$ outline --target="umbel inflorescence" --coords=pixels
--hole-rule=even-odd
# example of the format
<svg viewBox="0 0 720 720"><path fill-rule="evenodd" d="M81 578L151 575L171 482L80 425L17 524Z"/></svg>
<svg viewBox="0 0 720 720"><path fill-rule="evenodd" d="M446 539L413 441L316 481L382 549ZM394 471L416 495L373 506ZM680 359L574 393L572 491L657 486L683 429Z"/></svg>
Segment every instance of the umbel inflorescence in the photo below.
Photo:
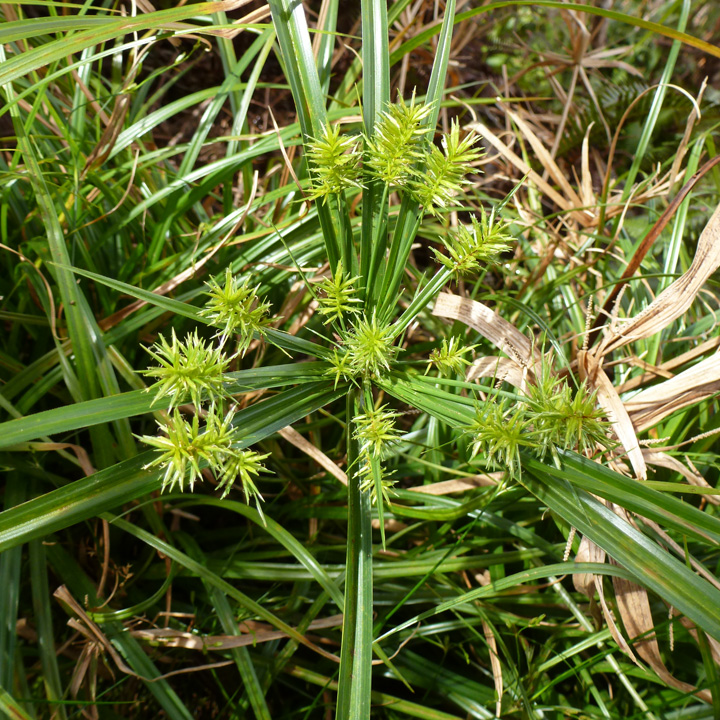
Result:
<svg viewBox="0 0 720 720"><path fill-rule="evenodd" d="M342 258L335 257L326 276L314 285L307 284L321 322L316 332L324 348L325 374L336 390L341 383L355 389L361 399L350 421L352 438L358 448L357 460L347 471L358 473L361 490L368 493L373 503L388 500L393 484L383 465L390 450L397 447L401 433L396 424L401 413L374 399L373 388L398 368L416 373L413 363L400 358L403 334L410 321L427 307L447 283L480 272L513 245L509 227L492 209L448 228L447 212L466 209L457 203L481 155L473 135L462 135L456 120L435 145L432 105L417 102L414 95L408 103L400 98L381 113L372 133L342 134L340 125L327 125L305 143L311 186L305 198L340 208L348 195L362 194L372 184L374 191L370 226L354 230L346 221ZM160 435L140 438L159 452L149 466L163 471L163 489L191 487L209 470L226 496L238 479L246 498L262 499L254 481L266 456L243 448L245 441L234 425L235 410L224 379L231 360L243 357L255 341L267 339L271 305L259 297L250 277L237 278L228 267L223 276L207 282L207 300L199 315L218 330L209 341L192 332L180 341L173 330L169 340L163 337L148 351L157 364L143 373L154 380L155 402L169 399L170 414L160 424ZM605 429L594 409L594 398L581 387L577 392L548 372L531 385L520 403L489 401L480 405L468 429L471 455L482 455L487 466L497 465L517 474L522 448L557 458L558 448L590 449L603 440ZM404 306L396 302L403 292L386 279L401 276L424 214L445 228L437 235L441 249L433 248L438 270ZM475 349L455 334L430 352L425 371L441 378L462 379ZM414 202L418 210L408 235L397 242L397 229L387 220L391 193ZM180 411L187 402L193 405L190 420ZM362 257L369 237L372 259ZM380 276L388 292L377 290ZM390 266L393 257L403 268ZM388 267L378 270L384 256Z"/></svg>

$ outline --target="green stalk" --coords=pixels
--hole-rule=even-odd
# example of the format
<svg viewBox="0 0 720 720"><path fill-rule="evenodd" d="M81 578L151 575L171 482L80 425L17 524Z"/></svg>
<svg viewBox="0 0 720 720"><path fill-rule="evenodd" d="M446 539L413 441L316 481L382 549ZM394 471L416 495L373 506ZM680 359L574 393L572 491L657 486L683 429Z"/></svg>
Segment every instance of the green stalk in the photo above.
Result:
<svg viewBox="0 0 720 720"><path fill-rule="evenodd" d="M401 285L403 275L411 250L412 244L417 234L423 215L423 210L417 201L408 194L404 194L400 212L391 243L389 256L380 294L381 306L380 317L388 321L395 306L396 297ZM446 7L426 97L426 103L432 103L432 110L424 124L434 133L438 118L447 72L453 28L455 21L455 0L448 0Z"/></svg>
<svg viewBox="0 0 720 720"><path fill-rule="evenodd" d="M370 716L370 705L372 658L372 535L370 499L369 494L361 491L358 469L358 447L353 435L351 418L360 413L359 392L355 390L348 395L347 404L348 490L348 533L346 563L345 600L336 720L367 720Z"/></svg>
<svg viewBox="0 0 720 720"><path fill-rule="evenodd" d="M379 211L377 221L371 228L371 244L369 265L363 278L366 297L370 300L366 305L367 311L371 312L375 307L380 296L378 278L383 276L379 271L384 258L387 245L388 209L389 186L383 183L383 190L378 207Z"/></svg>
<svg viewBox="0 0 720 720"><path fill-rule="evenodd" d="M17 546L0 554L0 582L4 592L0 597L0 685L12 691L14 682L15 657L17 645L16 623L18 616L20 589L22 546ZM26 485L20 474L13 472L9 476L6 482L4 503L5 510L22 504L27 499Z"/></svg>
<svg viewBox="0 0 720 720"><path fill-rule="evenodd" d="M302 3L289 0L270 0L269 4L280 48L285 75L290 85L303 134L303 139L320 136L322 129L327 122L325 102L311 45L305 12ZM317 203L316 207L331 270L333 273L341 256L340 241L338 237L339 218L336 213L334 218L329 207L323 203Z"/></svg>
<svg viewBox="0 0 720 720"><path fill-rule="evenodd" d="M47 575L48 569L45 548L41 541L37 539L29 542L30 575L32 586L32 594L34 619L38 635L38 646L42 670L42 677L47 699L52 709L50 715L55 720L64 720L67 716L63 702L63 692L57 660L51 611L51 606ZM14 552L21 549L17 548L9 552Z"/></svg>
<svg viewBox="0 0 720 720"><path fill-rule="evenodd" d="M393 326L393 338L397 338L410 324L412 321L422 310L440 291L448 281L452 275L452 270L442 267L435 275L425 287L419 291L409 306Z"/></svg>
<svg viewBox="0 0 720 720"><path fill-rule="evenodd" d="M359 480L357 472L358 456L358 444L353 436L351 419L358 413L357 391L353 390L348 394L346 402L346 434L348 465L348 520L346 562L346 576L345 581L341 657L339 673L339 689L337 699L336 720L345 720L350 717L351 692L353 680L353 665L355 654L360 546L360 541L358 529L360 525Z"/></svg>
<svg viewBox="0 0 720 720"><path fill-rule="evenodd" d="M414 238L415 238L422 219L422 212L415 201L405 194L402 202L398 218L391 241L389 255L382 281L379 295L380 305L380 317L384 320L389 320L396 306L397 294L399 290Z"/></svg>

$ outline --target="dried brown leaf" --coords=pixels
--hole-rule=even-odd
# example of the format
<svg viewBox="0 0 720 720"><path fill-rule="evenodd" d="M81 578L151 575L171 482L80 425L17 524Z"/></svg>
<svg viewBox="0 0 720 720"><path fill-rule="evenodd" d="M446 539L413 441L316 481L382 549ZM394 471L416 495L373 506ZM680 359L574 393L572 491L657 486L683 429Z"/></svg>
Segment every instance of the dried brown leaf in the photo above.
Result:
<svg viewBox="0 0 720 720"><path fill-rule="evenodd" d="M346 473L339 468L337 464L299 433L290 426L288 426L278 431L279 435L306 454L342 483L347 486L348 480Z"/></svg>
<svg viewBox="0 0 720 720"><path fill-rule="evenodd" d="M466 382L472 382L479 378L491 378L497 381L506 382L522 390L526 389L527 371L520 365L511 358L487 356L475 359L468 368L466 376Z"/></svg>
<svg viewBox="0 0 720 720"><path fill-rule="evenodd" d="M587 351L579 351L578 356L578 366L581 378L587 381L589 385L597 394L597 401L605 412L631 463L637 477L645 480L647 473L646 464L638 441L635 429L626 408L600 364L592 353Z"/></svg>
<svg viewBox="0 0 720 720"><path fill-rule="evenodd" d="M474 329L491 342L503 352L523 367L533 368L541 362L541 355L532 345L529 339L510 323L488 307L477 301L447 293L443 293L438 296L432 315L457 320Z"/></svg>
<svg viewBox="0 0 720 720"><path fill-rule="evenodd" d="M720 392L720 353L717 353L672 378L644 390L625 402L625 406L638 432L648 429L670 414L690 405L695 404Z"/></svg>
<svg viewBox="0 0 720 720"><path fill-rule="evenodd" d="M634 642L634 648L639 656L647 663L663 682L683 692L695 694L706 702L711 702L711 694L705 690L699 691L693 686L677 679L669 672L660 655L660 649L655 634L653 621L647 591L639 585L620 577L613 577L613 581L618 609L628 636ZM627 516L621 508L616 508L616 512Z"/></svg>
<svg viewBox="0 0 720 720"><path fill-rule="evenodd" d="M575 558L575 562L582 563L604 563L606 556L605 551L584 535L581 540L579 548ZM575 589L580 592L591 598L595 595L596 587L596 575L591 573L575 573L572 578Z"/></svg>
<svg viewBox="0 0 720 720"><path fill-rule="evenodd" d="M704 487L711 488L710 484L700 475L694 472L680 461L676 458L666 453L650 449L643 449L643 454L647 464L659 467L663 467L679 473L691 484L700 487ZM720 497L713 495L705 495L704 498L713 505L720 505Z"/></svg>
<svg viewBox="0 0 720 720"><path fill-rule="evenodd" d="M622 329L610 327L595 353L596 357L600 358L635 340L649 337L659 332L685 313L691 306L697 294L711 274L720 266L720 204L714 212L699 238L696 253L690 268L667 288L646 308L634 317L622 322Z"/></svg>
<svg viewBox="0 0 720 720"><path fill-rule="evenodd" d="M169 628L150 628L131 631L131 635L142 641L167 647L181 648L204 652L211 651L223 651L240 647L253 646L257 644L285 638L287 634L281 631L276 631L267 626L257 623L252 626L240 626L242 633L238 635L203 636L195 633L181 631ZM310 623L308 630L313 630L336 627L342 625L342 615L335 615L328 618L323 618Z"/></svg>
<svg viewBox="0 0 720 720"><path fill-rule="evenodd" d="M502 478L505 472L493 472L495 473L484 474L438 482L426 485L409 488L410 491L415 492L433 495L446 495L458 492L462 492L479 487L484 487L496 485Z"/></svg>

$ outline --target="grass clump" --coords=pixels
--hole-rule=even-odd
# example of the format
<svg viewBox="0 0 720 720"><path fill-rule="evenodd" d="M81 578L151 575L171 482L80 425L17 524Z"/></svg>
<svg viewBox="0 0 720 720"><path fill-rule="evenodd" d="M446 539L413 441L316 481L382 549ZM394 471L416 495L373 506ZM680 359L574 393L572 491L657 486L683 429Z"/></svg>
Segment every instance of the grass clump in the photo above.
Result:
<svg viewBox="0 0 720 720"><path fill-rule="evenodd" d="M0 598L0 713L20 717L304 718L655 718L712 716L720 619L715 557L718 542L716 313L712 238L717 233L716 98L701 88L700 68L714 57L709 31L720 19L714 3L681 3L639 19L630 3L561 12L554 8L439 5L365 2L358 20L333 0L316 19L290 0L270 0L270 11L188 5L119 15L106 3L72 6L3 4L0 231L6 272L0 273L0 463L6 473L0 516L0 574L8 591Z"/></svg>

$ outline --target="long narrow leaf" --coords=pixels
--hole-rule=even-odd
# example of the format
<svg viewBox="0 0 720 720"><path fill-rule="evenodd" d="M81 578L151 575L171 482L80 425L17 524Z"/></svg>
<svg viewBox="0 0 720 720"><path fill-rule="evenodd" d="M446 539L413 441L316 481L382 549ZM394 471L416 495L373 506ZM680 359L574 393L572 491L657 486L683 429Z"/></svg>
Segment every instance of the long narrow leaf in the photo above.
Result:
<svg viewBox="0 0 720 720"><path fill-rule="evenodd" d="M587 492L574 488L570 483L534 466L523 473L521 483L562 518L604 550L618 563L632 573L635 581L656 593L713 637L720 640L720 591L690 570L687 566L662 549Z"/></svg>
<svg viewBox="0 0 720 720"><path fill-rule="evenodd" d="M165 397L155 401L153 394L141 389L105 398L100 398L38 413L0 424L0 449L43 436L64 433L98 424L169 408L171 398ZM228 374L225 390L231 395L263 389L315 382L320 381L329 364L322 362L309 362L300 364L273 366L249 369Z"/></svg>
<svg viewBox="0 0 720 720"><path fill-rule="evenodd" d="M149 451L27 502L0 513L0 552L34 538L38 538L118 507L159 488L160 471L149 472L143 468L155 457L155 452ZM241 446L248 446L295 422L343 395L344 389L333 390L331 383L318 383L309 387L303 386L286 391L237 413L234 423L241 432Z"/></svg>

